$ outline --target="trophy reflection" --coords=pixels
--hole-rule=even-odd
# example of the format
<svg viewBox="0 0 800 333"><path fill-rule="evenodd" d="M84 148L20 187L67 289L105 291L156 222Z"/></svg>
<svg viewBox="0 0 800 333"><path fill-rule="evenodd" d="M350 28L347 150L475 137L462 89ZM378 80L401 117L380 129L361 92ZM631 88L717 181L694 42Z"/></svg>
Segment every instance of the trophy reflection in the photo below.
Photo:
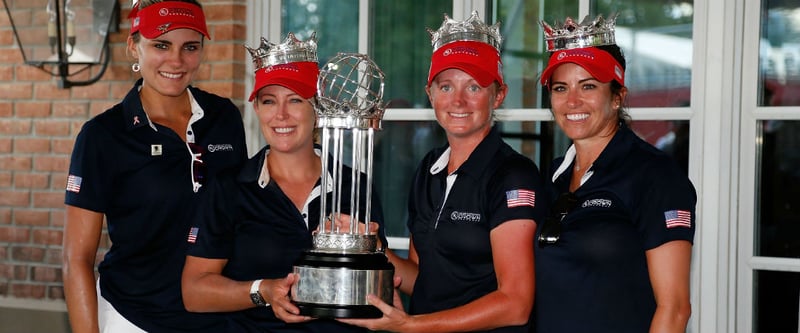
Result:
<svg viewBox="0 0 800 333"><path fill-rule="evenodd" d="M382 99L384 80L383 72L364 54L340 53L323 66L320 72L317 86L318 92L316 109L321 136L322 160L321 188L326 189L330 196L322 193L320 199L320 227L313 236L313 248L304 252L293 268L300 280L291 288L291 298L300 309L302 315L333 318L377 318L382 316L381 311L366 302L366 295L373 294L392 305L394 268L379 245L377 233L369 231L368 224L372 207L373 160L374 132L380 130L384 107Z"/></svg>

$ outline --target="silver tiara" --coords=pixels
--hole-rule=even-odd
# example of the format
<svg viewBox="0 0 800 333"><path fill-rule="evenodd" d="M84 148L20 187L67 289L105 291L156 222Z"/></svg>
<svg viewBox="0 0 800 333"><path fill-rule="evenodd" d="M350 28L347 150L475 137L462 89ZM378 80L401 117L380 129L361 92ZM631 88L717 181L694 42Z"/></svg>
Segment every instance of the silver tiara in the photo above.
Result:
<svg viewBox="0 0 800 333"><path fill-rule="evenodd" d="M551 26L542 20L540 23L543 29L545 39L548 53L561 50L609 45L616 44L615 39L615 26L617 14L615 14L606 19L599 15L591 21L588 14L579 25L571 17L567 17L563 25L556 22Z"/></svg>
<svg viewBox="0 0 800 333"><path fill-rule="evenodd" d="M477 11L473 11L470 17L464 21L457 21L452 19L446 14L444 14L444 21L439 29L434 31L429 28L426 30L429 32L434 52L441 47L451 42L460 41L479 41L490 45L499 51L503 40L499 27L500 23L498 22L491 26L484 23L478 16Z"/></svg>
<svg viewBox="0 0 800 333"><path fill-rule="evenodd" d="M294 34L290 32L281 44L274 44L262 37L260 46L257 48L252 48L246 45L245 47L251 55L255 71L266 67L294 62L317 62L317 48L316 33L314 32L309 38L304 41L300 41Z"/></svg>

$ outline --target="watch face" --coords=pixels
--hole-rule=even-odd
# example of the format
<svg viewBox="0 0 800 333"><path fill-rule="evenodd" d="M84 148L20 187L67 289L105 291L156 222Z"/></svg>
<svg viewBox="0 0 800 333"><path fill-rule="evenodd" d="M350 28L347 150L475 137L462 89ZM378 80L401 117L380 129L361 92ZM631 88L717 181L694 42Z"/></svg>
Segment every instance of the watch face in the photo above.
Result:
<svg viewBox="0 0 800 333"><path fill-rule="evenodd" d="M251 293L250 296L253 303L257 305L262 306L266 305L266 303L265 301L258 292L254 292L256 293Z"/></svg>

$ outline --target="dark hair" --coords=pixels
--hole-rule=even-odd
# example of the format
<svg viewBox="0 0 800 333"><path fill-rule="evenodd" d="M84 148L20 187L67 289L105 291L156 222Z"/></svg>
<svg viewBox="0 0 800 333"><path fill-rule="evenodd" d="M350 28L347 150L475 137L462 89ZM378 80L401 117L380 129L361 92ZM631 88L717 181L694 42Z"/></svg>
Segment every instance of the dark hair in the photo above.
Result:
<svg viewBox="0 0 800 333"><path fill-rule="evenodd" d="M197 5L202 8L201 3L197 0L139 0L138 2L139 6L139 10L151 5L158 3L169 1L184 2ZM141 39L141 34L137 31L131 35L133 42L138 43Z"/></svg>

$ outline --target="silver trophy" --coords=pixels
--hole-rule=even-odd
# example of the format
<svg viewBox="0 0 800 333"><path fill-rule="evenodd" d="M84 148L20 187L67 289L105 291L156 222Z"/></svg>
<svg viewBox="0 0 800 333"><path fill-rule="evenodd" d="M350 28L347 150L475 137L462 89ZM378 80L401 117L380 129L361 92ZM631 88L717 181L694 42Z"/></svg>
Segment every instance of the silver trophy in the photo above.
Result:
<svg viewBox="0 0 800 333"><path fill-rule="evenodd" d="M388 260L382 248L378 248L378 236L358 224L370 221L372 197L374 131L380 130L384 107L382 99L384 82L384 75L377 65L364 54L340 53L322 67L316 87L318 91L316 110L318 117L318 126L321 130L322 162L321 189L333 189L330 198L323 192L320 202L320 225L313 237L313 248L305 251L294 267L294 272L300 276L299 281L291 288L291 297L303 315L333 318L377 318L382 316L381 311L366 302L367 294L375 294L385 302L392 304L394 267ZM334 221L338 221L343 213L343 195L349 195L350 224L348 229L340 230ZM347 163L350 167L350 176L344 179Z"/></svg>

